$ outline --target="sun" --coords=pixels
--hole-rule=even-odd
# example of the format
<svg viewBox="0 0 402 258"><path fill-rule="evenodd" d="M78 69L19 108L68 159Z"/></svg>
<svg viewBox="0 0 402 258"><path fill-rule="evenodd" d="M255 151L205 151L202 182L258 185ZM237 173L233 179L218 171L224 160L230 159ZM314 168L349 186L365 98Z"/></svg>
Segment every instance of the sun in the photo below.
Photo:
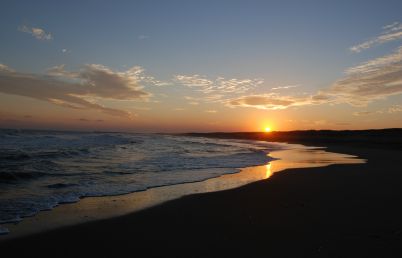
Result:
<svg viewBox="0 0 402 258"><path fill-rule="evenodd" d="M265 127L264 131L268 133L271 132L271 128L269 127Z"/></svg>

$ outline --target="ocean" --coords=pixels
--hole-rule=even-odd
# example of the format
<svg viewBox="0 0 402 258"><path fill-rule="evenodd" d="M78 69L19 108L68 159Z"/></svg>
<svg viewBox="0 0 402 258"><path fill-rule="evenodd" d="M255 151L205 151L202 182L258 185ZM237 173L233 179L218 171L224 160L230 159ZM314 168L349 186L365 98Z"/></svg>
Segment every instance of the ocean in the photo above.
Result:
<svg viewBox="0 0 402 258"><path fill-rule="evenodd" d="M52 209L59 204L77 202L81 197L118 195L145 190L149 188L204 180L225 174L238 172L240 168L265 164L272 160L268 155L270 151L281 149L281 145L266 142L201 138L175 135L86 132L67 132L1 129L0 134L0 224L20 221L25 217L34 215L40 211Z"/></svg>

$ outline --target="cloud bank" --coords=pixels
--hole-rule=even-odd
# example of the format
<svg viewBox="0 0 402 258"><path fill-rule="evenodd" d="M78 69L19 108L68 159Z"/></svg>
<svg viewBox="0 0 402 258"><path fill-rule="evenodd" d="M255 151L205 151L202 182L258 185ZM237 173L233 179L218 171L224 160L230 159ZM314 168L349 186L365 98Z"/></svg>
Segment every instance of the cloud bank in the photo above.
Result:
<svg viewBox="0 0 402 258"><path fill-rule="evenodd" d="M74 109L89 109L98 110L104 113L117 116L130 117L132 114L124 110L105 107L97 102L97 100L105 99L118 100L139 100L148 98L150 94L142 89L138 82L138 67L134 67L124 72L116 72L104 66L96 64L85 65L83 69L77 72L70 72L65 70L63 65L54 67L48 70L48 75L43 75L31 74L16 72L4 65L0 65L0 92L15 95L28 97L52 103L58 105Z"/></svg>

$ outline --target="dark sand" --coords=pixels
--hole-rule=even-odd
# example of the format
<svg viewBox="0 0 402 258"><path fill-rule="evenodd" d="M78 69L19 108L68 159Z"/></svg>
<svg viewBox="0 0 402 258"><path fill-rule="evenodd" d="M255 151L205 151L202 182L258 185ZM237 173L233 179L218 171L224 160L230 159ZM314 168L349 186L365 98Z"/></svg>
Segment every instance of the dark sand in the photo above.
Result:
<svg viewBox="0 0 402 258"><path fill-rule="evenodd" d="M274 175L267 180L260 181L232 190L188 196L142 211L121 217L100 221L91 222L9 241L0 242L0 254L10 253L15 257L21 253L35 257L46 254L52 254L56 257L78 255L89 253L93 256L108 254L113 256L142 257L156 256L165 257L227 257L232 256L257 257L402 257L402 151L394 148L388 149L382 147L361 147L345 143L341 146L330 145L329 151L356 155L369 160L366 164L334 165L327 167L300 169L291 169Z"/></svg>

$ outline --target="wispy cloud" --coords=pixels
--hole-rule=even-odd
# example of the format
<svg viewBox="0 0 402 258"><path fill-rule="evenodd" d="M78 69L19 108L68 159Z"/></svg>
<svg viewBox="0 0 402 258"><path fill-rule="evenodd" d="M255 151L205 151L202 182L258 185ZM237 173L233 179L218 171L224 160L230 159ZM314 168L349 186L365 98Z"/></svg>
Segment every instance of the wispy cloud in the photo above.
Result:
<svg viewBox="0 0 402 258"><path fill-rule="evenodd" d="M40 28L30 27L29 27L25 25L21 25L23 26L19 26L18 29L19 31L24 32L30 34L34 37L39 40L49 40L53 39L53 37L51 33L47 32L44 32L46 31Z"/></svg>
<svg viewBox="0 0 402 258"><path fill-rule="evenodd" d="M128 111L106 107L98 103L97 100L105 99L118 100L140 100L150 97L150 93L144 91L142 86L138 84L136 73L136 68L121 72L114 71L102 65L95 64L91 64L76 72L71 72L64 70L64 66L60 66L54 67L48 70L48 75L43 75L23 73L13 71L4 65L0 66L0 92L10 94L28 97L49 102L58 105L74 109L91 109L98 110L111 115L122 116L128 117L133 116Z"/></svg>
<svg viewBox="0 0 402 258"><path fill-rule="evenodd" d="M171 82L164 81L158 80L154 77L146 74L145 69L139 66L134 66L134 67L130 69L136 77L136 80L143 83L155 86L168 86L172 84Z"/></svg>
<svg viewBox="0 0 402 258"><path fill-rule="evenodd" d="M354 67L347 69L347 76L334 83L326 93L333 96L335 96L338 102L344 102L356 106L363 106L377 99L383 99L388 96L400 94L402 93L402 45L392 54L382 57L374 59Z"/></svg>
<svg viewBox="0 0 402 258"><path fill-rule="evenodd" d="M346 70L346 74L350 75L357 74L365 74L377 71L381 69L383 67L389 65L398 64L402 59L402 46L401 46L393 53L392 54L373 59L353 67L349 68Z"/></svg>
<svg viewBox="0 0 402 258"><path fill-rule="evenodd" d="M273 90L281 90L286 89L295 88L300 86L300 84L295 84L297 85L290 85L280 86L272 88L270 89Z"/></svg>
<svg viewBox="0 0 402 258"><path fill-rule="evenodd" d="M184 99L192 101L190 100L197 100L197 98L190 96L184 96Z"/></svg>
<svg viewBox="0 0 402 258"><path fill-rule="evenodd" d="M204 112L209 113L217 113L217 111L215 110L207 110Z"/></svg>
<svg viewBox="0 0 402 258"><path fill-rule="evenodd" d="M189 76L183 75L177 75L174 77L176 81L186 86L191 87L198 87L202 90L207 90L211 87L212 87L213 82L210 80L203 77L199 75L193 75Z"/></svg>
<svg viewBox="0 0 402 258"><path fill-rule="evenodd" d="M354 112L353 115L358 116L365 116L379 114L393 114L402 112L402 105L394 105L387 108L384 108L380 110L374 111L364 111Z"/></svg>
<svg viewBox="0 0 402 258"><path fill-rule="evenodd" d="M390 31L395 30L395 28L398 28L399 24L399 22L393 22L393 23L386 25L382 27L384 31L385 30L387 31L392 30Z"/></svg>
<svg viewBox="0 0 402 258"><path fill-rule="evenodd" d="M353 115L356 116L366 116L371 115L384 113L381 111L357 111L359 112L354 112Z"/></svg>
<svg viewBox="0 0 402 258"><path fill-rule="evenodd" d="M181 84L195 89L205 94L213 94L216 98L216 96L230 93L239 94L244 93L250 90L255 88L263 83L263 79L226 79L222 77L219 77L213 80L207 78L197 74L195 75L177 75L174 77L175 81Z"/></svg>
<svg viewBox="0 0 402 258"><path fill-rule="evenodd" d="M400 39L402 39L402 24L398 22L394 22L394 23L385 26L384 25L382 34L376 37L364 42L351 47L350 50L357 53L377 45Z"/></svg>
<svg viewBox="0 0 402 258"><path fill-rule="evenodd" d="M395 105L390 107L389 107L387 111L389 113L394 114L392 113L397 113L402 112L402 105Z"/></svg>
<svg viewBox="0 0 402 258"><path fill-rule="evenodd" d="M14 70L5 65L0 63L0 72L16 72Z"/></svg>

